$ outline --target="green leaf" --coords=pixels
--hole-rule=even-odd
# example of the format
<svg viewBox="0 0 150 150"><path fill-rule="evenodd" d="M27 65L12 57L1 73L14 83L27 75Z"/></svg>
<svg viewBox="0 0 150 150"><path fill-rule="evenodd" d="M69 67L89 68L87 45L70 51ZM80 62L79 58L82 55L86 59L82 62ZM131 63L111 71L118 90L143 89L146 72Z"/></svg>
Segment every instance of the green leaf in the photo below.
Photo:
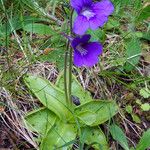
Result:
<svg viewBox="0 0 150 150"><path fill-rule="evenodd" d="M145 98L149 98L150 96L150 90L147 88L142 88L140 91L140 95L144 97Z"/></svg>
<svg viewBox="0 0 150 150"><path fill-rule="evenodd" d="M52 111L61 119L62 119L66 120L71 114L66 103L65 99L64 92L62 91L47 80L43 79L42 78L30 75L26 75L28 76L24 76L24 81L25 83L28 87L39 100L43 105Z"/></svg>
<svg viewBox="0 0 150 150"><path fill-rule="evenodd" d="M130 39L130 40L127 44L127 48L126 52L127 58L127 62L124 67L125 70L127 71L131 71L138 63L140 58L141 52L141 48L140 43L138 39L134 37L135 38Z"/></svg>
<svg viewBox="0 0 150 150"><path fill-rule="evenodd" d="M66 124L62 122L58 121L57 121L53 127L49 130L47 134L43 140L41 144L40 150L53 150L58 148L64 145L68 145L66 144L70 142L70 141L75 140L77 131L75 126L72 124ZM67 150L69 149L67 148L72 146L72 144L69 146L64 147L61 149L66 150Z"/></svg>
<svg viewBox="0 0 150 150"><path fill-rule="evenodd" d="M143 104L141 105L141 109L144 111L149 111L150 109L150 104L148 103Z"/></svg>
<svg viewBox="0 0 150 150"><path fill-rule="evenodd" d="M43 136L44 136L47 132L54 124L56 119L57 118L55 114L48 109L46 108L40 108L40 109L32 111L33 112L28 113L26 117L25 118L26 121L29 128L30 129L33 131L37 132Z"/></svg>
<svg viewBox="0 0 150 150"><path fill-rule="evenodd" d="M142 38L147 40L150 41L150 32L149 31L147 32L143 32L143 34Z"/></svg>
<svg viewBox="0 0 150 150"><path fill-rule="evenodd" d="M28 24L23 27L23 31L24 29L25 31L34 33L42 35L53 35L54 33L54 31L48 26L43 24L37 23L30 23L32 24Z"/></svg>
<svg viewBox="0 0 150 150"><path fill-rule="evenodd" d="M105 135L104 134L100 128L96 127L90 128L92 127L84 127L86 128L82 128L81 132L82 134L80 135L83 135L79 138L81 138L80 140L82 141L91 147L92 147L96 150L108 150L108 146Z"/></svg>
<svg viewBox="0 0 150 150"><path fill-rule="evenodd" d="M87 103L82 105L75 109L75 114L81 119L79 120L83 120L84 123L88 125L89 125L89 121L87 121L87 123L85 118L88 118L89 113L91 112L91 115L94 115L94 113L96 118L95 122L94 122L89 126L96 126L103 123L107 121L112 117L118 112L118 108L115 102L111 101L104 101L99 100L95 101L87 102ZM81 116L82 112L90 112L88 113L87 113L87 117L85 117L85 113L83 118L82 114Z"/></svg>
<svg viewBox="0 0 150 150"><path fill-rule="evenodd" d="M136 102L138 105L142 105L142 104L141 100L137 99Z"/></svg>
<svg viewBox="0 0 150 150"><path fill-rule="evenodd" d="M149 129L145 132L144 133L139 142L136 148L136 150L144 150L150 147L150 129Z"/></svg>
<svg viewBox="0 0 150 150"><path fill-rule="evenodd" d="M74 75L72 75L72 95L76 96L80 99L80 103L83 104L89 101L92 101L92 99L89 92L83 89L83 88L80 83L79 83ZM64 91L64 76L63 71L59 76L56 83L57 87L58 87ZM67 81L68 83L68 79L69 79L67 76Z"/></svg>
<svg viewBox="0 0 150 150"><path fill-rule="evenodd" d="M90 126L91 125L96 121L96 113L90 112L91 111L86 111L84 112L80 112L82 113L78 114L78 117L82 122L83 123Z"/></svg>
<svg viewBox="0 0 150 150"><path fill-rule="evenodd" d="M115 140L119 142L119 143L125 150L129 150L129 148L126 137L124 133L120 127L115 124L114 124L110 126L110 132L112 136Z"/></svg>
<svg viewBox="0 0 150 150"><path fill-rule="evenodd" d="M139 31L135 32L135 33L138 38L145 39L150 41L150 32L142 32Z"/></svg>
<svg viewBox="0 0 150 150"><path fill-rule="evenodd" d="M133 114L135 113L131 114L133 121L135 121L137 123L141 123L141 119L135 114Z"/></svg>
<svg viewBox="0 0 150 150"><path fill-rule="evenodd" d="M147 5L147 6L143 8L138 18L137 19L138 21L142 21L148 19L150 17L149 13L150 15L150 5Z"/></svg>
<svg viewBox="0 0 150 150"><path fill-rule="evenodd" d="M127 105L126 107L126 111L130 114L132 114L132 106L131 105Z"/></svg>
<svg viewBox="0 0 150 150"><path fill-rule="evenodd" d="M106 29L110 30L110 29L114 28L118 28L120 25L119 21L115 20L113 19L115 18L111 19L113 18L109 19L108 23L106 25Z"/></svg>
<svg viewBox="0 0 150 150"><path fill-rule="evenodd" d="M91 39L89 40L94 41L99 41L104 42L106 38L106 35L104 31L99 29L94 31L93 33L93 30L89 29L87 32L87 34L90 34L91 35Z"/></svg>
<svg viewBox="0 0 150 150"><path fill-rule="evenodd" d="M18 30L22 28L28 24L29 24L40 21L44 21L45 19L38 18L30 16L24 16L22 17L18 16L13 17L15 18L9 19L9 23L8 21L7 23L2 25L0 29L1 33L0 32L0 36L6 36L6 34L9 35L10 34L15 30ZM6 29L7 29L7 33L6 33Z"/></svg>

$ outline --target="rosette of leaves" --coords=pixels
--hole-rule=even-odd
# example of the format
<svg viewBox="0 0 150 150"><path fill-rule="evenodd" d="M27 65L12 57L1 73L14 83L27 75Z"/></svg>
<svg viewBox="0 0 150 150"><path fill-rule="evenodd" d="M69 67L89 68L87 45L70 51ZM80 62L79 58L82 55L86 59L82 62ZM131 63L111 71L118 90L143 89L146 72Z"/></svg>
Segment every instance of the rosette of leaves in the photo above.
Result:
<svg viewBox="0 0 150 150"><path fill-rule="evenodd" d="M25 116L25 120L28 128L34 132L38 134L37 140L40 146L40 150L57 149L62 149L64 150L71 149L76 142L81 148L85 144L96 149L100 149L107 150L108 146L106 138L99 125L111 119L117 112L118 108L115 102L111 100L93 100L89 92L84 90L74 76L72 82L72 94L76 97L78 97L80 101L80 105L76 106L75 104L70 108L66 102L65 98L64 85L64 80L62 75L59 76L55 85L44 79L43 78L31 75L24 76L24 81L27 86L30 90L38 99L43 105L43 107L39 109L31 111Z"/></svg>

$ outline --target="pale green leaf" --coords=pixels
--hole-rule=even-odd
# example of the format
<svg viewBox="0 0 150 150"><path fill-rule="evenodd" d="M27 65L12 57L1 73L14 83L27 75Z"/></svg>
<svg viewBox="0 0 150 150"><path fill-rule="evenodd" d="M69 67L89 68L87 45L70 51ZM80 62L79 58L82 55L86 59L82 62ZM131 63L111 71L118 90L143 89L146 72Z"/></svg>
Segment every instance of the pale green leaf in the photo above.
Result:
<svg viewBox="0 0 150 150"><path fill-rule="evenodd" d="M126 137L124 133L120 127L115 124L114 124L110 126L110 132L112 136L115 140L119 142L119 143L125 150L129 150L129 148Z"/></svg>
<svg viewBox="0 0 150 150"><path fill-rule="evenodd" d="M90 112L91 111L86 111L84 112L80 112L82 113L78 114L78 117L81 121L83 123L90 126L91 125L96 121L96 113Z"/></svg>
<svg viewBox="0 0 150 150"><path fill-rule="evenodd" d="M89 126L96 126L105 122L111 119L118 111L118 107L114 101L103 101L99 100L95 101L94 100L92 101L82 105L75 109L75 113L80 119L80 120L84 119L82 120L88 125L89 123L89 121L85 122L86 121L85 118L85 113L83 119L82 117L81 112L87 112L85 111L91 112L92 115L96 114L95 115L96 119L95 122L94 122ZM87 119L89 114L89 112L87 115Z"/></svg>
<svg viewBox="0 0 150 150"><path fill-rule="evenodd" d="M141 119L135 114L131 114L133 121L137 123L141 123Z"/></svg>
<svg viewBox="0 0 150 150"><path fill-rule="evenodd" d="M18 15L16 16L8 21L0 27L0 35L5 36L10 34L15 30L17 30L21 29L28 24L30 24L36 22L43 21L47 21L43 18L38 18L31 16L23 16L21 17ZM7 27L7 31L6 33L6 29Z"/></svg>
<svg viewBox="0 0 150 150"><path fill-rule="evenodd" d="M24 81L25 83L28 87L39 100L43 105L55 113L60 119L64 119L66 120L70 115L71 114L66 103L65 99L64 92L62 91L47 80L43 79L42 78L30 75L24 77Z"/></svg>
<svg viewBox="0 0 150 150"><path fill-rule="evenodd" d="M134 37L128 42L127 43L126 52L127 58L127 62L125 66L125 70L130 71L138 64L141 54L141 50L140 41L135 37Z"/></svg>
<svg viewBox="0 0 150 150"><path fill-rule="evenodd" d="M96 127L91 128L89 127L84 127L86 128L82 128L81 132L82 131L81 141L82 141L88 145L92 147L96 150L108 150L108 146L105 135L104 134L100 128Z"/></svg>
<svg viewBox="0 0 150 150"><path fill-rule="evenodd" d="M93 30L89 29L87 32L87 34L90 34L91 36L90 42L91 41L97 41L104 42L106 38L106 35L104 31L99 29L97 31L96 29L94 33Z"/></svg>
<svg viewBox="0 0 150 150"><path fill-rule="evenodd" d="M140 91L140 95L144 97L145 98L149 98L150 96L150 90L147 88L142 88Z"/></svg>
<svg viewBox="0 0 150 150"><path fill-rule="evenodd" d="M143 104L141 105L141 109L144 111L149 111L150 109L150 104L148 103Z"/></svg>
<svg viewBox="0 0 150 150"><path fill-rule="evenodd" d="M147 131L143 133L143 135L140 140L136 148L136 150L147 150L145 149L150 147L150 129L147 130Z"/></svg>
<svg viewBox="0 0 150 150"><path fill-rule="evenodd" d="M114 19L115 18L110 18L107 24L106 25L106 29L110 30L110 29L114 28L118 28L120 25L119 21Z"/></svg>
<svg viewBox="0 0 150 150"><path fill-rule="evenodd" d="M142 105L142 104L141 100L137 99L136 102L138 105Z"/></svg>
<svg viewBox="0 0 150 150"><path fill-rule="evenodd" d="M26 25L23 27L23 31L24 29L25 31L34 33L42 35L50 35L54 34L54 31L48 26L43 24L37 23L31 23Z"/></svg>
<svg viewBox="0 0 150 150"><path fill-rule="evenodd" d="M130 114L132 114L132 106L131 105L127 105L126 107L126 111Z"/></svg>
<svg viewBox="0 0 150 150"><path fill-rule="evenodd" d="M56 118L57 118L55 114L48 109L46 108L40 108L40 109L32 111L33 112L28 113L26 117L25 118L26 121L29 128L30 129L33 131L34 131L40 134L40 135L44 136L44 134L46 134L48 130L52 127L55 122Z"/></svg>
<svg viewBox="0 0 150 150"><path fill-rule="evenodd" d="M69 143L74 140L75 140L77 131L75 125L71 124L66 124L62 122L58 121L48 132L44 139L43 140L41 144L40 150L53 150L64 145L68 145L66 144ZM61 148L61 150L67 150L69 149L67 148L72 146L72 143L71 145Z"/></svg>

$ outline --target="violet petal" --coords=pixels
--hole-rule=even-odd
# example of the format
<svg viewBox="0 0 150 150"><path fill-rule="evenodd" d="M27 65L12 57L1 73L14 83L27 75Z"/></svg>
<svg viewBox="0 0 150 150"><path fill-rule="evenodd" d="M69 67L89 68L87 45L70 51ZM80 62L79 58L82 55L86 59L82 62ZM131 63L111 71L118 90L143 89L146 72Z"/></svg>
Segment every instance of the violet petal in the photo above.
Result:
<svg viewBox="0 0 150 150"><path fill-rule="evenodd" d="M105 15L103 16L108 16L112 14L114 10L114 7L111 1L109 0L103 0L100 2L98 2L94 4L93 3L92 10L97 14L95 15L102 16Z"/></svg>
<svg viewBox="0 0 150 150"><path fill-rule="evenodd" d="M87 55L85 55L83 60L84 66L91 67L98 63L99 59L98 59L100 54L102 53L102 45L100 43L96 42L91 42L87 44L86 47L83 48L86 48L88 51Z"/></svg>
<svg viewBox="0 0 150 150"><path fill-rule="evenodd" d="M76 37L76 39L75 37L71 43L72 46L75 50L76 48L76 47L80 42L81 44L81 38L80 37Z"/></svg>
<svg viewBox="0 0 150 150"><path fill-rule="evenodd" d="M75 48L74 55L74 64L78 67L84 67L82 66L90 67L94 66L97 62L98 64L98 58L99 56L102 52L102 45L100 43L96 42L90 42L86 44L84 44L84 49L88 50L87 51L87 54L85 55L81 55L80 52L78 52Z"/></svg>
<svg viewBox="0 0 150 150"><path fill-rule="evenodd" d="M105 23L106 21L107 23L108 17L104 16L99 17L101 16L96 16L94 17L89 20L90 28L93 30L99 29L98 28L103 26Z"/></svg>
<svg viewBox="0 0 150 150"><path fill-rule="evenodd" d="M89 23L87 19L85 19L87 18L81 15L77 16L77 17L74 22L73 30L76 34L83 35L89 27Z"/></svg>
<svg viewBox="0 0 150 150"><path fill-rule="evenodd" d="M89 41L91 37L91 36L92 35L86 34L82 36L81 41L83 43L85 43Z"/></svg>
<svg viewBox="0 0 150 150"><path fill-rule="evenodd" d="M77 11L78 14L84 6L90 6L92 4L92 0L71 0L71 2L70 2L72 7Z"/></svg>
<svg viewBox="0 0 150 150"><path fill-rule="evenodd" d="M75 49L74 54L74 65L77 67L82 67L84 63L83 62L83 56L81 56L81 54L77 51Z"/></svg>
<svg viewBox="0 0 150 150"><path fill-rule="evenodd" d="M102 54L103 49L101 44L98 42L90 42L83 47L88 51L87 55L85 55L87 59L88 57L90 60L90 57L95 57L101 54Z"/></svg>

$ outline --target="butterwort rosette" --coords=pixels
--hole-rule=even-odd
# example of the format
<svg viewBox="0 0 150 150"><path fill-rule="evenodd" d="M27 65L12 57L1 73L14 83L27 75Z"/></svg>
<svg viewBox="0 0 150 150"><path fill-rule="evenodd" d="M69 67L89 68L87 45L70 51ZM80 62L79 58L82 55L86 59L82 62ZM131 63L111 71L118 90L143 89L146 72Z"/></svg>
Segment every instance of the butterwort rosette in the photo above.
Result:
<svg viewBox="0 0 150 150"><path fill-rule="evenodd" d="M83 35L89 28L93 30L95 30L99 27L102 27L108 19L108 16L112 14L114 10L114 7L111 1L109 0L102 0L99 2L94 2L91 0L71 0L71 5L75 10L77 12L77 16L74 22L73 30L76 34Z"/></svg>
<svg viewBox="0 0 150 150"><path fill-rule="evenodd" d="M103 49L101 44L98 42L91 42L89 41L91 37L91 35L86 34L81 37L77 37L71 40L71 44L74 50L74 62L75 66L80 67L91 67L98 63L99 59L99 55L102 54Z"/></svg>

